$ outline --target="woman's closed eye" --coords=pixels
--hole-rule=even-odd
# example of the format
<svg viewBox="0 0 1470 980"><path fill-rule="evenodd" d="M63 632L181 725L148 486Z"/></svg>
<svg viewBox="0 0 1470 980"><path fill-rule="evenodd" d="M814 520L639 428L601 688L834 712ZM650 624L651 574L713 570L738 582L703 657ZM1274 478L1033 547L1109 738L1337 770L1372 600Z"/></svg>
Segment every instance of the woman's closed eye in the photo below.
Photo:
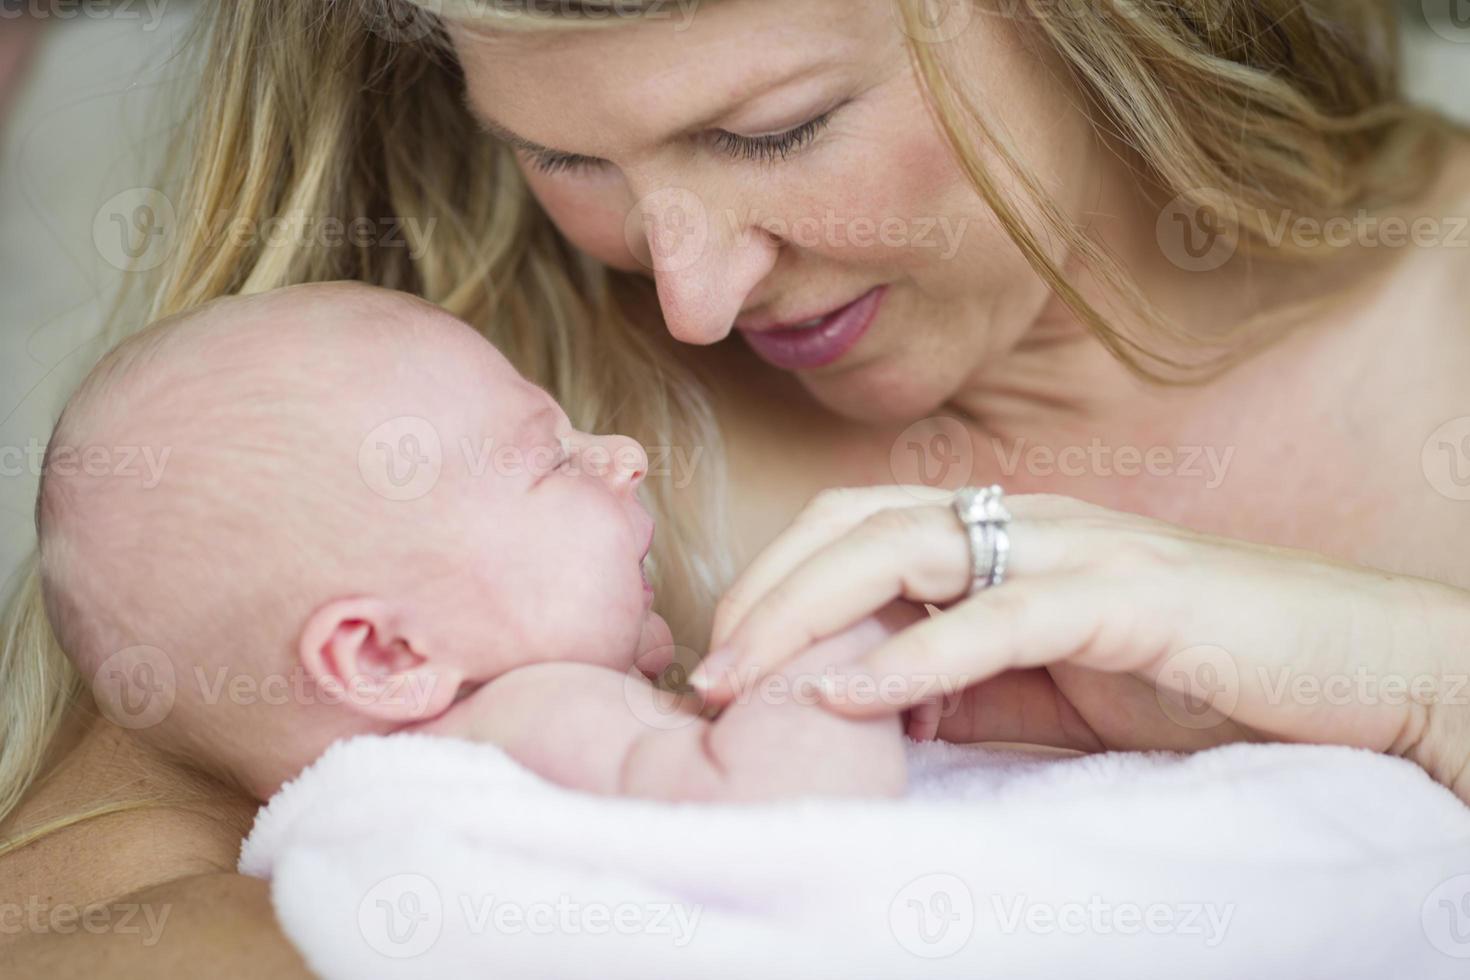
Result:
<svg viewBox="0 0 1470 980"><path fill-rule="evenodd" d="M787 159L789 155L810 143L830 122L839 107L835 107L798 126L783 132L751 137L720 130L713 133L710 138L716 148L734 159L767 163ZM585 172L604 169L608 162L594 157L550 151L526 152L533 166L542 173L550 175Z"/></svg>
<svg viewBox="0 0 1470 980"><path fill-rule="evenodd" d="M715 146L738 159L770 162L779 159L785 159L792 153L811 142L829 123L837 110L834 108L794 128L781 133L751 137L720 131L715 133L713 138Z"/></svg>

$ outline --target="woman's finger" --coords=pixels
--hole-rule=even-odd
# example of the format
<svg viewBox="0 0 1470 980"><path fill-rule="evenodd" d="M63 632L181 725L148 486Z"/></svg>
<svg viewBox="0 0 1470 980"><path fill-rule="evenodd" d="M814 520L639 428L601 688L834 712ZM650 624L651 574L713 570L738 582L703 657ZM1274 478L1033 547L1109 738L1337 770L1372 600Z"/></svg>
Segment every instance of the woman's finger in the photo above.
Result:
<svg viewBox="0 0 1470 980"><path fill-rule="evenodd" d="M897 598L919 603L946 603L963 594L971 581L968 542L947 506L882 510L867 517L860 525L801 561L791 573L760 596L723 648L715 651L691 680L716 702L732 696L740 678L756 677L780 665L815 642L849 626Z"/></svg>
<svg viewBox="0 0 1470 980"><path fill-rule="evenodd" d="M958 519L947 504L878 511L806 559L754 601L743 620L733 628L724 646L713 651L691 680L716 704L733 698L738 681L772 670L816 640L846 627L894 599L943 605L965 594L971 583L970 544ZM1007 526L1010 543L1009 576L1030 577L1078 567L1077 555L1091 551L1088 533L1065 522L1023 520L1018 517Z"/></svg>
<svg viewBox="0 0 1470 980"><path fill-rule="evenodd" d="M873 514L886 509L910 507L933 503L931 490L927 499L910 488L899 486L875 487L829 490L813 498L791 526L761 552L722 598L716 610L711 640L711 650L726 645L730 635L746 616L751 606L810 555L839 538Z"/></svg>
<svg viewBox="0 0 1470 980"><path fill-rule="evenodd" d="M1086 653L1104 622L1109 601L1095 580L1078 574L1018 580L981 592L941 614L903 630L852 665L835 669L823 681L824 700L842 713L863 717L895 713L938 694L955 694L1007 671L1065 661ZM1125 670L1138 665L1121 663L1097 665L1103 669Z"/></svg>
<svg viewBox="0 0 1470 980"><path fill-rule="evenodd" d="M791 526L755 559L718 605L710 649L727 648L756 605L814 553L838 541L868 519L885 510L945 512L951 532L968 549L968 541L948 499L937 501L912 487L888 486L828 491L814 499ZM1079 538L1110 526L1119 516L1084 502L1053 495L1025 495L1006 498L1014 519L1008 530L1011 540L1010 570L1014 573L1038 573L1081 563L1092 551ZM1076 537L1035 532L1042 525L1074 530ZM849 576L842 574L824 587L841 587ZM1024 543L1016 539L1023 521L1026 528Z"/></svg>

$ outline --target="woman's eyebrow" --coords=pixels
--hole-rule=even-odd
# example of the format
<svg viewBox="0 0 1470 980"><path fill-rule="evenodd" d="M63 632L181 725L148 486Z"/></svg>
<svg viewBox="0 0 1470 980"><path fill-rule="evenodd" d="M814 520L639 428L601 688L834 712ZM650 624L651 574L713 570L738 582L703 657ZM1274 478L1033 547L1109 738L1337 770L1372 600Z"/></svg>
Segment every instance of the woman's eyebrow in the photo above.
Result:
<svg viewBox="0 0 1470 980"><path fill-rule="evenodd" d="M556 151L518 135L491 119L477 112L470 106L471 114L484 132L514 147L535 155L561 155L561 151Z"/></svg>

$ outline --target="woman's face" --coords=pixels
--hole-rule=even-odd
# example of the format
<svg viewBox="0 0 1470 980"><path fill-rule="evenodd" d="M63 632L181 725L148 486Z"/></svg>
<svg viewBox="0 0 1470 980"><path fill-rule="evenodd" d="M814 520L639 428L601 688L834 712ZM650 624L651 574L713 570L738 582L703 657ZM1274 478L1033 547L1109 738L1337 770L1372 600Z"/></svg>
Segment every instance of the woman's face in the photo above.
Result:
<svg viewBox="0 0 1470 980"><path fill-rule="evenodd" d="M567 239L605 264L653 277L669 330L681 342L711 345L736 331L766 361L796 374L815 397L843 415L875 421L919 418L964 389L986 361L1014 344L1045 308L1050 294L963 177L919 92L894 0L720 0L692 8L670 2L661 13L614 29L484 33L456 26L455 43L466 74L470 107L488 128L515 143L529 187ZM979 106L1006 130L1021 158L1077 221L1098 192L1090 130L1061 74L1024 39L1019 21L980 13L960 0L937 31L958 36L948 47ZM1015 189L997 161L986 158L1004 191Z"/></svg>

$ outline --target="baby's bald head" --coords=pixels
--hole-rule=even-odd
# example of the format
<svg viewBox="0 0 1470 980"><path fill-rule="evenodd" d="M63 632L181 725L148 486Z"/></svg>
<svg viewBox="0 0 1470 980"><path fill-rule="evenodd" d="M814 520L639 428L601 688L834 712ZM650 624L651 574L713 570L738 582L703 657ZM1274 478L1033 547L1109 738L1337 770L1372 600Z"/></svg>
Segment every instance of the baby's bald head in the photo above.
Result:
<svg viewBox="0 0 1470 980"><path fill-rule="evenodd" d="M330 283L223 300L154 326L125 342L92 372L64 411L48 450L37 511L43 595L58 637L113 723L141 729L156 746L234 780L262 799L339 737L396 730L445 711L457 695L520 665L572 659L628 670L643 650L672 642L652 603L643 565L651 544L653 522L636 497L648 459L631 439L579 432L547 393L524 379L482 336L444 311L405 295L353 284ZM161 683L167 688L158 719L144 705L138 725L129 706Z"/></svg>
<svg viewBox="0 0 1470 980"><path fill-rule="evenodd" d="M348 584L366 592L387 588L396 556L435 548L433 525L412 539L401 532L404 513L367 486L356 469L356 447L385 411L383 388L421 389L444 382L469 352L489 347L466 326L436 308L404 295L351 284L323 284L217 301L196 311L160 322L125 341L95 367L66 406L49 443L36 510L45 604L60 643L89 681L116 652L142 646L164 651L181 669L220 664L250 675L289 670L300 621L325 597L322 583ZM179 677L180 699L168 718L196 730L207 707L187 700Z"/></svg>

